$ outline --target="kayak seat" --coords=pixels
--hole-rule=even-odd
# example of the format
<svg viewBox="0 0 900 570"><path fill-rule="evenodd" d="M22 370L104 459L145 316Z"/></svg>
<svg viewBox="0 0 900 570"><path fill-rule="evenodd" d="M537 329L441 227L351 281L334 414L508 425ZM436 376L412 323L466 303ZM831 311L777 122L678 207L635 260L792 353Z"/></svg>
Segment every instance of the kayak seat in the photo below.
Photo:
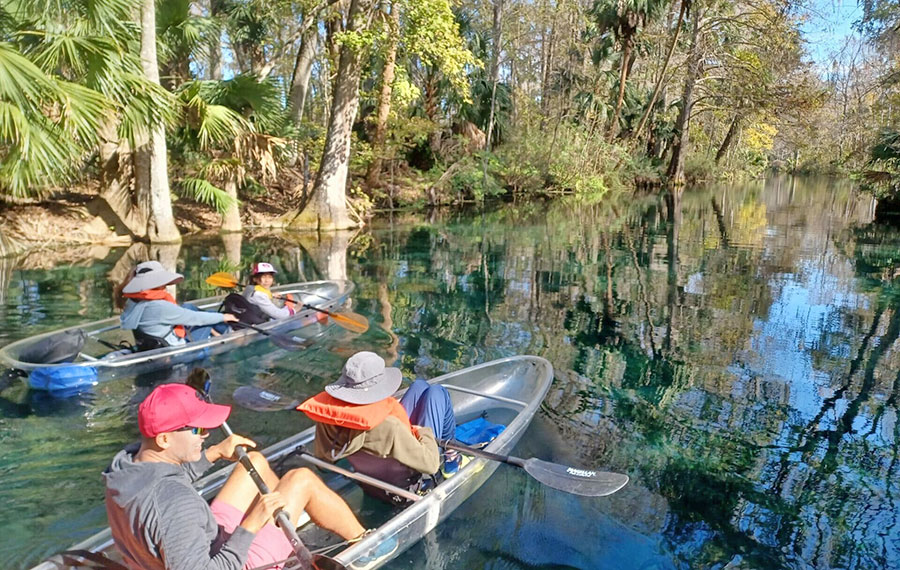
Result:
<svg viewBox="0 0 900 570"><path fill-rule="evenodd" d="M427 477L421 473L410 468L393 458L377 456L364 451L359 451L348 456L347 459L355 471L375 478L401 488L415 492L419 490L422 480ZM358 482L365 494L391 504L405 504L408 500L373 486Z"/></svg>
<svg viewBox="0 0 900 570"><path fill-rule="evenodd" d="M140 352L152 350L160 348L164 348L169 346L167 342L164 339L147 334L137 329L132 330L135 340L136 351Z"/></svg>
<svg viewBox="0 0 900 570"><path fill-rule="evenodd" d="M236 316L240 322L246 325L255 325L262 324L271 319L256 305L251 302L241 294L235 293L231 293L224 299L223 304L222 311ZM233 330L236 327L232 326Z"/></svg>

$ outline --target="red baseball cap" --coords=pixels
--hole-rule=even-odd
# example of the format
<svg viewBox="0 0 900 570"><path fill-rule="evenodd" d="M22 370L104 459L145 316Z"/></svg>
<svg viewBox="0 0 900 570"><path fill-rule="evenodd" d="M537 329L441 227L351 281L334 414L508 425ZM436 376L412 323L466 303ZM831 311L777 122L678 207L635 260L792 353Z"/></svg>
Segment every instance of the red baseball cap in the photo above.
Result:
<svg viewBox="0 0 900 570"><path fill-rule="evenodd" d="M139 428L144 437L152 438L161 433L174 431L188 426L210 429L223 425L231 411L230 406L207 403L195 389L183 384L170 383L157 386L139 406L138 415Z"/></svg>

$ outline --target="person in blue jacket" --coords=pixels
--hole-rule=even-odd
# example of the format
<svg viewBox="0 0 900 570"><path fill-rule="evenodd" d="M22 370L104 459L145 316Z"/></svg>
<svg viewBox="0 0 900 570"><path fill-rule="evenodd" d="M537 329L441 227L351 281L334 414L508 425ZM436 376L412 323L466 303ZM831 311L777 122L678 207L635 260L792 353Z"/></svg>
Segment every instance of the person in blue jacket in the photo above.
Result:
<svg viewBox="0 0 900 570"><path fill-rule="evenodd" d="M136 265L134 276L122 289L122 295L127 299L124 311L120 318L122 328L134 331L139 346L148 344L147 338L152 339L149 348L160 346L179 346L191 341L195 342L208 339L212 335L217 335L230 331L227 323L239 321L233 314L202 311L190 305L180 306L166 290L166 286L183 281L183 275L166 270L158 261L148 261Z"/></svg>

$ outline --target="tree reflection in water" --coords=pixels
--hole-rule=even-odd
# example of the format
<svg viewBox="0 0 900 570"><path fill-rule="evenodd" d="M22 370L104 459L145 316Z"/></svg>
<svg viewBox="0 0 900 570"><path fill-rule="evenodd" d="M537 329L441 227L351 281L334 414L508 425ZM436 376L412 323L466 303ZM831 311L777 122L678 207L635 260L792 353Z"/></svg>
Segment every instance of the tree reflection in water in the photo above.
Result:
<svg viewBox="0 0 900 570"><path fill-rule="evenodd" d="M255 383L298 394L312 393L334 379L345 357L358 350L375 350L396 361L407 377L430 376L501 356L530 352L550 359L558 377L518 454L629 472L634 482L612 498L584 500L544 489L515 470L502 469L444 525L402 557L392 568L534 567L587 568L887 568L900 566L900 544L895 536L898 514L898 311L899 233L871 225L871 200L847 186L815 180L775 178L759 183L686 190L682 196L638 197L595 204L569 199L502 207L484 214L432 212L429 219L401 213L361 234L322 238L288 235L244 236L239 263L265 258L284 269L279 281L322 278L344 269L358 287L353 308L374 323L361 337L338 331L303 354L245 352L215 361L224 394L236 384ZM47 327L110 315L108 273L122 251L79 269L0 269L6 296L0 338L18 338ZM106 388L85 407L86 425L58 444L41 443L58 457L103 435L101 460L133 430L127 409L139 398L126 381ZM227 266L221 241L186 241L177 263L188 279L178 289L183 298L205 294L202 277ZM76 516L99 490L95 465L68 465L67 477L82 484L82 502L56 497L56 514L30 530L41 533L65 515ZM236 409L235 424L268 442L305 426L303 420L273 421ZM46 504L5 487L0 482L0 499L15 496L19 513ZM22 481L40 467L22 459L10 472ZM86 290L59 293L67 279L89 283ZM28 456L19 436L6 436L12 451ZM32 556L4 544L14 562ZM99 523L96 516L82 521L82 533ZM30 547L50 551L49 538ZM39 321L25 319L24 312L44 314ZM77 315L87 298L91 315ZM14 434L24 426L5 419Z"/></svg>

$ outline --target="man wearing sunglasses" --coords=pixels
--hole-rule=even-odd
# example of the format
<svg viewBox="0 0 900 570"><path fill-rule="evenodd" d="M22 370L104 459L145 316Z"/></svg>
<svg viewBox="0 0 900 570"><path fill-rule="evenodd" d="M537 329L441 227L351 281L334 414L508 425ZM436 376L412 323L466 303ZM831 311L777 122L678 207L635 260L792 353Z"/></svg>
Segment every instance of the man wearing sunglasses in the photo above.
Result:
<svg viewBox="0 0 900 570"><path fill-rule="evenodd" d="M128 566L134 569L161 570L236 570L268 565L288 558L294 550L273 522L273 512L284 507L295 525L300 513L305 510L316 524L347 539L357 538L365 531L344 501L308 469L294 469L279 480L261 454L251 451L252 463L274 492L262 496L241 464L236 466L212 504L208 505L192 487L192 483L218 459L234 460L237 445L256 447L254 442L237 434L203 451L203 444L208 435L206 430L223 425L230 412L230 407L208 403L192 388L182 384L164 384L155 388L139 407L138 422L143 440L120 451L104 474L106 486L106 508L113 537Z"/></svg>

